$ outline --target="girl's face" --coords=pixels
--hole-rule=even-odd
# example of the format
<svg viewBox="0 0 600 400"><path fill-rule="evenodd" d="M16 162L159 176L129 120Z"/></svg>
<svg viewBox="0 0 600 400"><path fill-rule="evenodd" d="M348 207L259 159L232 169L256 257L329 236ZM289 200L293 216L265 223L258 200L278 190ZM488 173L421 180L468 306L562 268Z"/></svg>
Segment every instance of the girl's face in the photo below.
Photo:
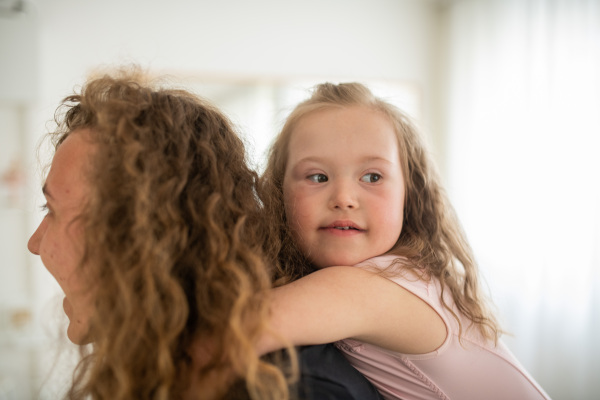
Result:
<svg viewBox="0 0 600 400"><path fill-rule="evenodd" d="M291 135L288 151L289 155L284 178L284 199L286 216L294 237L303 253L319 268L338 265L352 265L389 251L398 240L402 228L405 190L397 139L392 124L382 113L364 106L334 107L308 114L299 121Z"/></svg>
<svg viewBox="0 0 600 400"><path fill-rule="evenodd" d="M44 265L57 281L64 293L63 308L69 320L67 335L73 343L84 344L84 339L88 331L88 322L92 307L92 298L82 276L82 270L78 268L82 258L84 245L82 237L83 231L79 217L90 187L84 177L83 172L91 154L93 145L86 138L87 132L72 132L59 147L53 159L43 190L47 203L47 213L28 243L28 248L31 253L39 255Z"/></svg>

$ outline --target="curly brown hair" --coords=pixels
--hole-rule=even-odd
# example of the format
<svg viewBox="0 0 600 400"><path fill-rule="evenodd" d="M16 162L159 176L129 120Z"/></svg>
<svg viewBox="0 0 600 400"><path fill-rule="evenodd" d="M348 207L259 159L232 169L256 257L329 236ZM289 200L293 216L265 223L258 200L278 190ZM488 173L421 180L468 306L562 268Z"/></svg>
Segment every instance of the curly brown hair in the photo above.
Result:
<svg viewBox="0 0 600 400"><path fill-rule="evenodd" d="M139 70L131 68L88 81L79 92L65 98L55 117L58 127L50 136L56 148L74 131L88 129L95 147L88 172L91 194L81 216L84 226L85 253L80 268L85 268L95 294L95 311L90 320L89 340L93 342L90 352L82 354L68 397L72 399L180 399L194 381L200 390L193 398L223 397L233 377L245 380L247 393L254 399L280 399L288 397L287 379L279 368L260 359L254 348L255 339L267 328L271 276L265 260L265 232L256 193L257 174L248 167L244 145L226 117L207 102L183 90L156 88L145 80ZM203 340L209 341L210 355L200 368L195 367L192 347L204 347Z"/></svg>
<svg viewBox="0 0 600 400"><path fill-rule="evenodd" d="M409 262L408 267L419 271L422 277L433 276L440 280L442 291L442 302L454 314L451 307L444 302L443 292L449 290L458 310L477 326L485 337L496 340L500 333L500 328L480 289L478 270L473 253L445 192L440 184L440 180L418 131L408 117L396 107L374 96L366 86L358 83L347 83L337 84L325 83L316 86L311 97L298 105L290 114L271 148L267 166L261 178L259 192L269 221L271 241L277 244L280 255L276 272L278 284L283 284L301 277L311 272L313 268L294 243L293 236L288 229L283 201L284 178L287 165L289 142L295 128L301 119L316 111L334 107L365 106L381 112L391 122L398 140L401 165L406 185L403 228L397 242L388 253L405 257Z"/></svg>

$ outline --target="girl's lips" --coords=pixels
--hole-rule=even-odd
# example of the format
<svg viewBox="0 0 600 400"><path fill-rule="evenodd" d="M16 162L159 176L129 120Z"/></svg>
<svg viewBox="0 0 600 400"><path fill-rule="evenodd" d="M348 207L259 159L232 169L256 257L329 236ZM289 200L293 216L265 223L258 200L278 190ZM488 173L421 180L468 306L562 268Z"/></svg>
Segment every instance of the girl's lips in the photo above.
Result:
<svg viewBox="0 0 600 400"><path fill-rule="evenodd" d="M357 225L351 221L334 221L334 222L323 227L319 228L319 230L327 232L333 234L343 236L353 235L365 232L365 230L361 228Z"/></svg>
<svg viewBox="0 0 600 400"><path fill-rule="evenodd" d="M325 226L320 229L330 229L349 230L353 230L364 231L364 229L363 229L353 222L348 220L339 220L331 223L326 226Z"/></svg>
<svg viewBox="0 0 600 400"><path fill-rule="evenodd" d="M321 228L320 231L333 235L343 237L352 236L364 233L364 231L355 229L349 229L327 228Z"/></svg>

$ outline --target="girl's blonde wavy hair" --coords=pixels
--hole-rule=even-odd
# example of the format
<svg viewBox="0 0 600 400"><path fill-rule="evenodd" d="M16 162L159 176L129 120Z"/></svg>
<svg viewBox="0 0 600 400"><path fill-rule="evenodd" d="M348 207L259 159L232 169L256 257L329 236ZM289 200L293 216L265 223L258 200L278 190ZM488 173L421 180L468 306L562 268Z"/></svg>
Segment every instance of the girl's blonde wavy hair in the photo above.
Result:
<svg viewBox="0 0 600 400"><path fill-rule="evenodd" d="M245 380L247 393L254 399L284 399L289 395L286 380L281 370L259 358L254 348L255 339L265 330L268 314L268 295L271 285L270 271L265 264L264 235L256 193L257 175L247 165L244 145L224 115L204 101L185 91L155 88L144 82L140 73L133 70L91 80L78 93L65 98L55 117L59 128L51 136L56 148L74 131L87 128L95 147L88 172L91 194L80 218L84 224L85 255L81 265L95 295L95 311L90 320L89 340L93 343L78 365L68 397L72 399L178 399L188 389L192 380L200 382L201 392L194 395L198 398L225 397L233 376ZM211 351L203 368L194 369L191 355L193 346L203 347L203 338Z"/></svg>
<svg viewBox="0 0 600 400"><path fill-rule="evenodd" d="M364 106L379 112L391 121L398 140L401 164L406 186L403 227L399 238L389 253L405 257L409 262L408 267L417 271L422 277L433 276L440 280L444 305L458 318L450 306L444 302L443 293L449 290L458 310L477 326L485 337L497 340L500 333L500 329L481 292L478 277L478 269L471 249L450 203L418 132L407 116L394 106L374 96L368 88L358 83L346 83L338 84L325 83L316 86L311 97L297 106L287 119L279 135L272 145L267 166L260 181L260 195L265 207L273 243L277 243L280 256L277 271L278 284L282 284L300 278L313 270L310 264L295 245L287 225L283 201L283 186L288 157L288 149L291 136L300 120L315 111L336 107ZM459 321L461 332L463 328Z"/></svg>

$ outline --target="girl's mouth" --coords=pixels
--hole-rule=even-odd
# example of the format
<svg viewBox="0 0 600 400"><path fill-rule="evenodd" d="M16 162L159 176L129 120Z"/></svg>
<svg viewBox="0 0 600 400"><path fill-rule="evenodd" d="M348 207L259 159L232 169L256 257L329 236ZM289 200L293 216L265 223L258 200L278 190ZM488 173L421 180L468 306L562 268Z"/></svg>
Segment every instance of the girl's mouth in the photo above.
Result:
<svg viewBox="0 0 600 400"><path fill-rule="evenodd" d="M353 222L348 220L338 220L320 228L320 229L325 230L344 231L348 231L362 232L366 231Z"/></svg>

